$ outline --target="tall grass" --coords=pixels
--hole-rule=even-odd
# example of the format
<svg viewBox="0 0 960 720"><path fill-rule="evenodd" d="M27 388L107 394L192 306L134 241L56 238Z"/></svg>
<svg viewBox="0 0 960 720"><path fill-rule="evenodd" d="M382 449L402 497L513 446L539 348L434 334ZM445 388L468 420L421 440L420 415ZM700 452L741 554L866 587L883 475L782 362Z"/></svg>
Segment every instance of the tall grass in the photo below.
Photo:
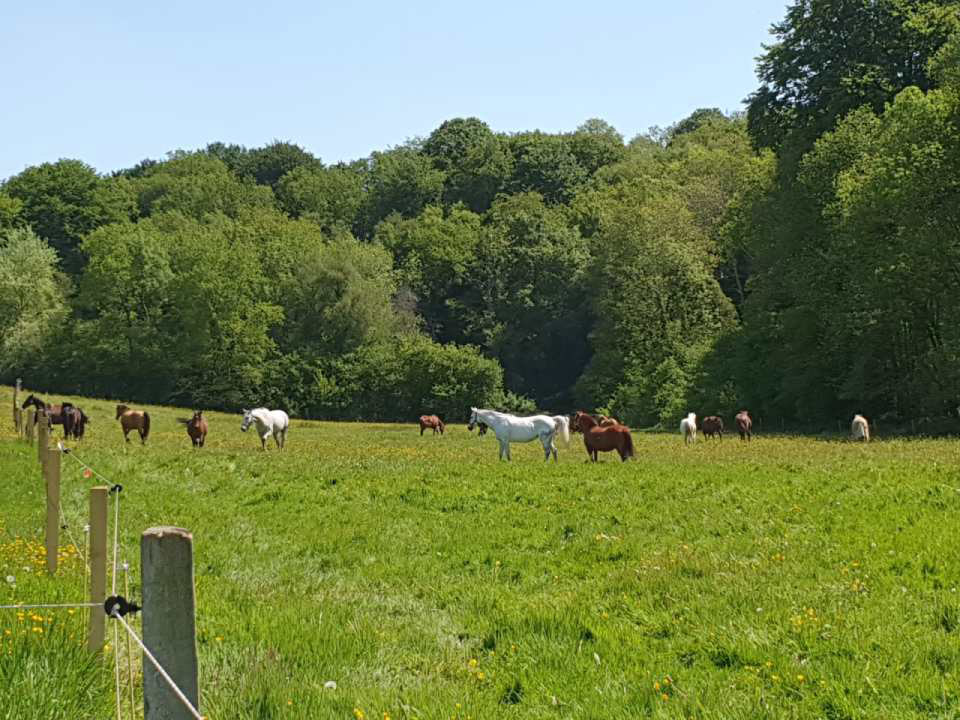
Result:
<svg viewBox="0 0 960 720"><path fill-rule="evenodd" d="M498 463L496 442L452 426L444 437L420 436L415 426L293 422L286 452L261 452L255 435L241 433L236 416L211 414L207 448L193 451L174 409L150 408L154 425L148 445L125 444L109 403L76 399L94 420L76 453L113 481L123 483L122 554L139 578L138 533L155 524L175 524L194 531L202 708L211 718L518 718L747 717L902 718L956 717L960 662L960 571L955 526L960 504L957 444L950 440L886 440L865 445L797 437L759 437L749 444L728 440L684 447L679 435L635 434L637 461L590 464L577 436L556 465L542 463L540 445L515 446L513 463ZM7 410L0 417L0 542L40 540L44 505L35 450L15 442ZM10 707L42 708L29 689L44 674L32 668L86 657L79 647L24 645L13 675L32 678L5 690ZM102 717L112 698L100 661L62 687L79 709L72 717ZM69 523L82 527L91 480L64 458L63 500ZM25 601L61 597L72 578L49 580L35 574L39 598L18 587L13 596ZM0 393L0 409L11 405L8 388ZM40 717L22 709L0 717ZM0 579L8 573L8 561L0 554Z"/></svg>

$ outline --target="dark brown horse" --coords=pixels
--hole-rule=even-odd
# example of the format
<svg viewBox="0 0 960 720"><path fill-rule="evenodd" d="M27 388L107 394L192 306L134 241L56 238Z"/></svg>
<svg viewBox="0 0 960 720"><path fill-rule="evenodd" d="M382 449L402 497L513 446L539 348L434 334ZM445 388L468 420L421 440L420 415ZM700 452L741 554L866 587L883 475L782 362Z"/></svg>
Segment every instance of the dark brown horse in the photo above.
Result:
<svg viewBox="0 0 960 720"><path fill-rule="evenodd" d="M601 427L593 416L579 410L575 415L573 425L583 433L586 449L591 460L595 462L598 460L598 452L603 452L616 450L624 462L634 455L632 439L629 429L622 425L614 425Z"/></svg>
<svg viewBox="0 0 960 720"><path fill-rule="evenodd" d="M203 447L208 430L208 425L206 420L202 415L202 411L195 411L191 419L178 418L177 421L185 425L187 433L191 440L194 447Z"/></svg>
<svg viewBox="0 0 960 720"><path fill-rule="evenodd" d="M66 402L62 403L62 412L64 432L65 438L73 437L78 440L82 439L85 431L85 426L90 420L80 408Z"/></svg>
<svg viewBox="0 0 960 720"><path fill-rule="evenodd" d="M150 428L150 415L145 411L131 410L128 406L120 404L116 408L116 419L120 420L122 429L124 434L125 441L129 442L128 434L131 430L136 429L140 435L142 444L144 444L149 434Z"/></svg>
<svg viewBox="0 0 960 720"><path fill-rule="evenodd" d="M715 416L706 416L701 423L701 430L705 437L711 437L718 436L721 441L723 436L724 428L724 424L722 418Z"/></svg>
<svg viewBox="0 0 960 720"><path fill-rule="evenodd" d="M31 405L37 409L38 413L35 417L34 421L35 425L39 417L39 411L43 410L49 419L51 425L60 425L64 427L64 436L69 437L73 430L73 426L71 423L73 416L72 410L76 407L67 401L61 404L50 404L45 402L37 396L30 394L24 401L21 407L22 410ZM87 416L83 416L85 420Z"/></svg>
<svg viewBox="0 0 960 720"><path fill-rule="evenodd" d="M421 437L427 428L432 428L435 435L438 431L442 436L445 429L445 425L439 417L435 415L422 415L419 419Z"/></svg>
<svg viewBox="0 0 960 720"><path fill-rule="evenodd" d="M735 422L737 426L741 440L752 440L752 420L747 410L741 410L735 417Z"/></svg>

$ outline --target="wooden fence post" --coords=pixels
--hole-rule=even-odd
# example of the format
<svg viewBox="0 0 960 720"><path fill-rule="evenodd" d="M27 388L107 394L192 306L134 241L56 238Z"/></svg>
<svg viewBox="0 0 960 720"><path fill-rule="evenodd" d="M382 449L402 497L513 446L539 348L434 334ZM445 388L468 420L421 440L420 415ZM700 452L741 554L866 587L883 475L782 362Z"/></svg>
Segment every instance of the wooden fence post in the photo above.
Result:
<svg viewBox="0 0 960 720"><path fill-rule="evenodd" d="M144 531L141 538L141 561L143 604L142 617L143 641L191 703L199 710L198 669L195 624L195 603L192 534L185 529L173 527L155 527ZM152 665L144 658L143 673L144 720L188 720L193 717Z"/></svg>
<svg viewBox="0 0 960 720"><path fill-rule="evenodd" d="M13 394L13 418L16 429L19 429L18 420L18 410L20 409L18 405L18 398L21 388L21 378L17 378Z"/></svg>
<svg viewBox="0 0 960 720"><path fill-rule="evenodd" d="M14 411L14 415L15 429L17 433L19 439L23 439L23 412L21 408L15 406Z"/></svg>
<svg viewBox="0 0 960 720"><path fill-rule="evenodd" d="M109 488L104 486L90 488L90 533L89 537L90 549L90 602L102 606L106 598L106 568L107 510L107 500ZM91 607L88 637L88 646L91 651L98 651L103 647L105 634L105 621L106 615L102 608Z"/></svg>
<svg viewBox="0 0 960 720"><path fill-rule="evenodd" d="M25 433L28 443L32 445L34 441L35 420L36 414L36 409L31 407L27 409L26 418L26 433Z"/></svg>
<svg viewBox="0 0 960 720"><path fill-rule="evenodd" d="M48 414L42 410L37 410L37 435L38 461L42 464L46 462L46 458L49 447L50 424Z"/></svg>
<svg viewBox="0 0 960 720"><path fill-rule="evenodd" d="M60 453L55 451L48 451L46 459L42 466L42 473L45 480L46 490L46 529L45 538L47 571L52 575L56 572L58 563L59 533L61 457Z"/></svg>

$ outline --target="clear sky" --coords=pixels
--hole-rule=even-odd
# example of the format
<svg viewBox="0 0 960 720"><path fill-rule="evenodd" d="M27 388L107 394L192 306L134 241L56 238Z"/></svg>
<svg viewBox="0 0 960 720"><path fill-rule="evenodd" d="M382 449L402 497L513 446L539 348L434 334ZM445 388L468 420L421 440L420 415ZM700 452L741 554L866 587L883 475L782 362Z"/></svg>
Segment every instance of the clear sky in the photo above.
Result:
<svg viewBox="0 0 960 720"><path fill-rule="evenodd" d="M328 163L358 158L429 133L446 119L476 115L497 131L570 131L592 116L610 122L628 139L654 125L666 126L702 106L734 111L756 86L755 58L770 39L769 25L785 16L786 0L676 0L652 3L634 0L441 2L436 0L355 3L291 0L250 3L243 0L163 0L159 2L40 0L0 3L0 179L15 174L27 166L64 157L79 158L105 173L178 149L196 149L216 140L256 147L277 139L296 142Z"/></svg>

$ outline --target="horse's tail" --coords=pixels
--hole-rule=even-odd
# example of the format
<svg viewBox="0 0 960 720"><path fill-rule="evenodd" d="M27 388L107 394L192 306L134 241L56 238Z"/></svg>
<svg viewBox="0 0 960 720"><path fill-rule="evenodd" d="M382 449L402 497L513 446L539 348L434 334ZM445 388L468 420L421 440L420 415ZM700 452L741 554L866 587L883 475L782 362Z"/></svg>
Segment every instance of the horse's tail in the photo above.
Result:
<svg viewBox="0 0 960 720"><path fill-rule="evenodd" d="M569 446L570 439L569 426L569 419L559 415L555 420L555 431L561 434L565 444Z"/></svg>
<svg viewBox="0 0 960 720"><path fill-rule="evenodd" d="M150 417L148 412L144 411L143 414L143 433L142 440L145 441L149 435L150 427Z"/></svg>
<svg viewBox="0 0 960 720"><path fill-rule="evenodd" d="M627 429L624 434L625 435L624 446L624 458L634 457L634 451L631 433Z"/></svg>

